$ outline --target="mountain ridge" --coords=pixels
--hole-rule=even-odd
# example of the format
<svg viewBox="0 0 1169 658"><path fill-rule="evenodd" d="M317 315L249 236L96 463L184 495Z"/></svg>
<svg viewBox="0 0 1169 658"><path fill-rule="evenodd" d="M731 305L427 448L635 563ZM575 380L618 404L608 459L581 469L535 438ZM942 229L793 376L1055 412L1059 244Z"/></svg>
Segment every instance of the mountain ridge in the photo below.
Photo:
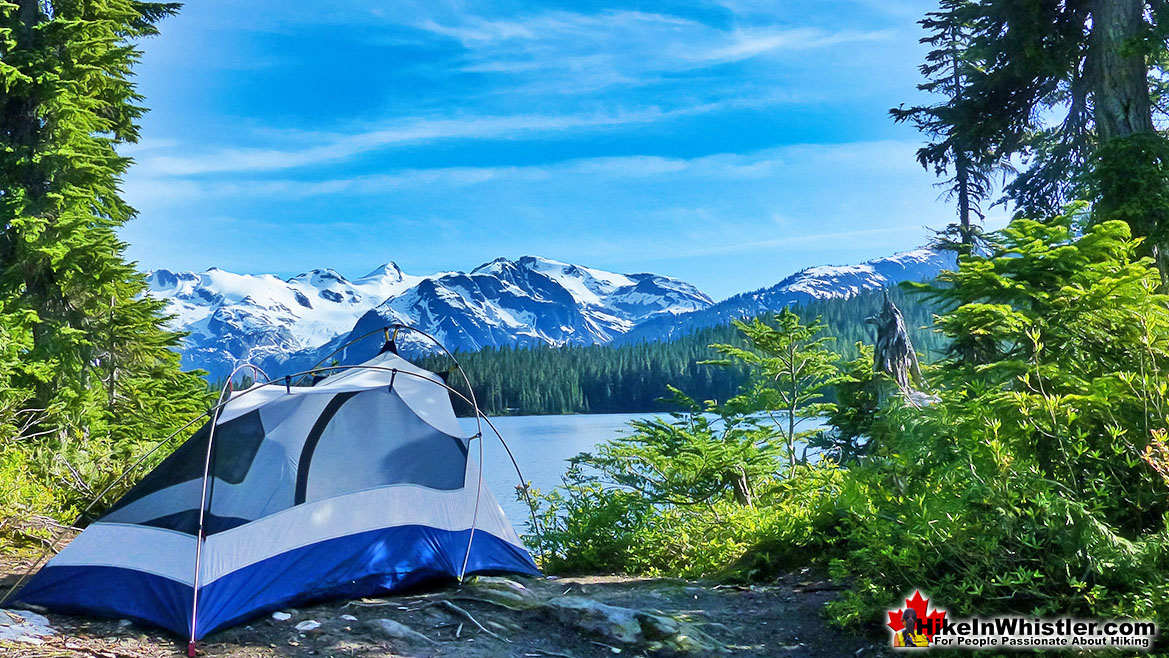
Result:
<svg viewBox="0 0 1169 658"><path fill-rule="evenodd" d="M406 274L391 260L352 280L329 268L317 268L285 279L269 274L237 274L214 267L200 273L157 270L146 273L151 295L167 300L171 328L189 333L181 349L184 367L205 369L213 380L224 376L242 361L254 363L273 375L308 369L355 338L389 325L411 325L430 333L453 352L510 346L624 344L641 341L670 340L698 329L776 310L808 300L846 297L901 281L931 279L942 269L953 266L953 256L922 248L853 265L808 267L769 287L736 295L716 303L696 287L679 279L651 273L622 274L530 255L513 260L502 257L487 261L467 272L449 271L423 276ZM380 348L380 341L369 339L342 351L337 357L342 364L366 359ZM408 331L399 337L399 348L419 355L436 349L428 339Z"/></svg>
<svg viewBox="0 0 1169 658"><path fill-rule="evenodd" d="M849 265L823 265L809 267L792 274L772 286L737 294L701 310L671 318L653 318L639 325L619 338L617 345L650 340L667 340L707 327L729 323L733 320L753 317L809 301L852 297L864 290L878 289L906 281L922 281L934 278L939 272L957 266L954 253L924 247Z"/></svg>
<svg viewBox="0 0 1169 658"><path fill-rule="evenodd" d="M281 372L300 365L308 367L351 337L366 332L369 325L416 324L455 350L470 350L502 345L606 343L650 316L688 312L709 306L714 301L685 281L654 274L620 274L528 255L516 261L498 257L467 272L442 272L427 276L407 275L391 261L352 281L330 268L318 268L283 280L271 274L239 275L215 267L201 273L156 270L146 273L151 295L167 300L173 329L189 332L181 351L185 367L206 369L213 379L224 375L244 360ZM403 340L406 349L428 350L417 336Z"/></svg>

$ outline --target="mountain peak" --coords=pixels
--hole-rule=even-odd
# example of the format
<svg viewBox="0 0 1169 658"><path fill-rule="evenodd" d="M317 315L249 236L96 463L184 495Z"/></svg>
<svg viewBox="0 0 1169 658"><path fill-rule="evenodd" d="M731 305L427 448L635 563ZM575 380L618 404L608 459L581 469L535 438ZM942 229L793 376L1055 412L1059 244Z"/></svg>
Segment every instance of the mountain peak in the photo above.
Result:
<svg viewBox="0 0 1169 658"><path fill-rule="evenodd" d="M388 262L372 270L364 276L360 277L357 281L362 282L389 278L393 281L400 281L404 278L404 274L398 265L393 260Z"/></svg>
<svg viewBox="0 0 1169 658"><path fill-rule="evenodd" d="M499 273L505 270L513 270L517 268L517 263L505 257L499 257L480 265L471 270L470 274L494 274Z"/></svg>
<svg viewBox="0 0 1169 658"><path fill-rule="evenodd" d="M328 286L331 282L342 283L348 283L348 280L342 275L332 268L315 268L315 269L302 273L287 280L288 283L297 282L305 282L316 287L324 285Z"/></svg>
<svg viewBox="0 0 1169 658"><path fill-rule="evenodd" d="M155 292L178 287L183 282L193 282L198 280L199 276L192 272L175 271L164 269L158 269L145 272L146 282L150 290Z"/></svg>
<svg viewBox="0 0 1169 658"><path fill-rule="evenodd" d="M568 264L544 257L533 255L523 255L515 261L517 265L530 268L534 265L542 265L569 266Z"/></svg>
<svg viewBox="0 0 1169 658"><path fill-rule="evenodd" d="M935 278L941 270L954 268L955 258L953 252L942 252L927 248L920 248L850 265L823 265L806 268L787 277L773 286L735 295L709 307L673 316L651 318L620 338L621 342L668 340L704 328L728 323L732 320L777 312L786 307L815 300L850 298L865 290L879 289L905 281L921 281Z"/></svg>

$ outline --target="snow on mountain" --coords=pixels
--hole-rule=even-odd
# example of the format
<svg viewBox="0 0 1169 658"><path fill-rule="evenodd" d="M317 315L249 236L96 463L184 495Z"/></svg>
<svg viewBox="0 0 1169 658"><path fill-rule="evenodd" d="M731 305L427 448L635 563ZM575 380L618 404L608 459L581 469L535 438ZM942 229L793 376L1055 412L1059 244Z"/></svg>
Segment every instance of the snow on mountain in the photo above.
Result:
<svg viewBox="0 0 1169 658"><path fill-rule="evenodd" d="M956 266L954 253L920 248L854 265L811 267L794 274L771 287L737 295L706 308L675 316L651 318L619 337L615 342L620 343L667 340L707 327L728 324L735 319L748 318L779 311L785 307L815 300L853 297L862 291L891 286L903 281L923 281L935 278L939 272Z"/></svg>
<svg viewBox="0 0 1169 658"><path fill-rule="evenodd" d="M788 277L773 287L741 294L716 304L695 287L680 280L653 274L619 274L532 256L511 260L499 257L468 272L447 272L426 276L409 276L391 262L353 281L330 269L316 269L285 280L272 275L237 274L214 268L202 273L159 271L147 273L151 295L168 300L172 327L189 333L182 350L185 367L206 369L212 378L219 378L244 361L258 364L272 376L305 370L327 357L349 364L369 357L382 345L376 330L392 324L412 325L427 332L452 351L471 351L487 347L547 345L582 345L667 340L702 328L775 311L810 300L847 297L907 280L926 280L955 265L953 255L922 248L855 265L811 267ZM420 334L405 332L399 338L399 345L407 354L433 351L437 348ZM376 334L333 357L329 355L351 340L370 332Z"/></svg>
<svg viewBox="0 0 1169 658"><path fill-rule="evenodd" d="M298 370L308 368L346 343L386 325L407 324L425 330L450 350L473 351L488 347L547 345L587 345L608 343L646 319L677 314L711 306L712 300L696 288L680 280L652 274L617 274L527 255L515 261L500 258L484 264L467 273L455 272L430 276L366 313L347 334L319 348L291 356L286 367ZM338 358L342 362L355 362L370 357L382 344L376 337L350 347ZM424 352L436 349L432 342L416 333L406 332L400 335L398 343L406 352Z"/></svg>
<svg viewBox="0 0 1169 658"><path fill-rule="evenodd" d="M183 350L185 367L206 369L213 378L227 374L235 365L249 360L272 374L307 368L351 338L392 323L409 324L433 334L451 350L473 350L488 346L549 344L554 345L607 343L646 319L710 307L712 300L691 285L678 280L651 274L624 275L528 256L515 261L499 258L466 273L452 272L423 277L405 275L391 262L352 282L332 269L318 269L284 280L271 275L235 274L214 268L202 273L156 271L148 273L151 295L169 300L173 328L189 332ZM416 334L402 337L405 348L429 352L433 347ZM381 346L375 339L354 349L363 354Z"/></svg>
<svg viewBox="0 0 1169 658"><path fill-rule="evenodd" d="M170 324L174 329L189 332L183 351L185 367L206 369L214 376L224 375L240 362L269 360L288 353L315 347L349 330L362 314L385 299L413 285L420 278L404 275L395 264L389 263L354 282L330 269L318 269L284 280L272 275L235 274L216 268L200 273L154 270L147 275L150 295L169 300L168 312L175 316Z"/></svg>

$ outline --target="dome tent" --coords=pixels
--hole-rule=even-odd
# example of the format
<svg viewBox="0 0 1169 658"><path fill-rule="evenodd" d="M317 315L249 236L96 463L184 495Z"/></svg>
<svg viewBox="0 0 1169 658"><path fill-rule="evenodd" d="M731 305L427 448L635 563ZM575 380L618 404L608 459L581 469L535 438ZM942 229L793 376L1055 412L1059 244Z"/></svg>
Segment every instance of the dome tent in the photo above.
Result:
<svg viewBox="0 0 1169 658"><path fill-rule="evenodd" d="M290 380L256 385L232 394L208 422L42 568L17 595L16 601L65 612L129 618L163 627L194 640L264 612L312 600L380 594L430 580L490 572L539 573L492 493L483 487L479 462L469 457L469 445L480 435L464 438L442 379L387 350L361 365L348 367L312 386L292 386Z"/></svg>

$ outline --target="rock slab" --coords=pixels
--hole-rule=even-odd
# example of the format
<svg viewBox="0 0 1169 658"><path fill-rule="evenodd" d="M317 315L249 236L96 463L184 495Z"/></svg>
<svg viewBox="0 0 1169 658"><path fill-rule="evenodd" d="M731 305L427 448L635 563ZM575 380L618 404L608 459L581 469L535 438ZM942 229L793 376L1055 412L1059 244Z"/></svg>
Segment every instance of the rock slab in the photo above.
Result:
<svg viewBox="0 0 1169 658"><path fill-rule="evenodd" d="M666 650L678 654L693 654L726 653L726 647L691 624L667 615L606 604L589 598L565 596L548 600L543 606L556 620L612 643L644 647L651 650Z"/></svg>
<svg viewBox="0 0 1169 658"><path fill-rule="evenodd" d="M0 641L12 641L37 645L42 643L41 638L55 635L56 631L52 628L48 619L41 615L23 610L8 610L0 609Z"/></svg>

